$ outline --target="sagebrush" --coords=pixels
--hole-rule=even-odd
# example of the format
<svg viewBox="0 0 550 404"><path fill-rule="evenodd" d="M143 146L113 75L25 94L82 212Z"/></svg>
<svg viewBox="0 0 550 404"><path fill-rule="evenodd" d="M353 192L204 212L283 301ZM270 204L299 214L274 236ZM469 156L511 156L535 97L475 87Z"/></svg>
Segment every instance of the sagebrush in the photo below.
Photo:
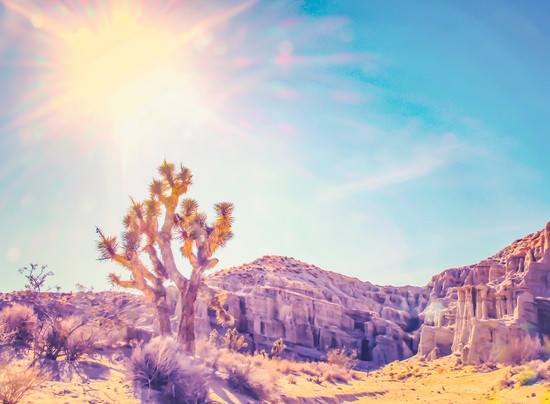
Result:
<svg viewBox="0 0 550 404"><path fill-rule="evenodd" d="M13 341L27 345L32 342L34 332L38 322L38 318L32 307L22 304L15 304L10 307L4 307L0 312L0 322L4 330L4 335L8 334Z"/></svg>
<svg viewBox="0 0 550 404"><path fill-rule="evenodd" d="M3 363L0 367L0 402L3 404L14 404L18 403L33 389L45 381L46 377L35 367L31 367L23 370L10 363Z"/></svg>
<svg viewBox="0 0 550 404"><path fill-rule="evenodd" d="M103 330L93 324L84 316L71 316L64 319L52 318L48 318L41 322L35 333L33 341L33 351L36 359L41 359L58 360L58 358L68 361L76 361L86 354L90 355L94 352L100 343Z"/></svg>
<svg viewBox="0 0 550 404"><path fill-rule="evenodd" d="M182 352L181 344L171 337L154 337L148 344L136 348L127 364L130 376L137 390L141 391L146 390L148 397L151 391L159 392L169 402L185 404L198 404L207 402L208 392L207 381L209 376L203 365L195 359L187 356Z"/></svg>

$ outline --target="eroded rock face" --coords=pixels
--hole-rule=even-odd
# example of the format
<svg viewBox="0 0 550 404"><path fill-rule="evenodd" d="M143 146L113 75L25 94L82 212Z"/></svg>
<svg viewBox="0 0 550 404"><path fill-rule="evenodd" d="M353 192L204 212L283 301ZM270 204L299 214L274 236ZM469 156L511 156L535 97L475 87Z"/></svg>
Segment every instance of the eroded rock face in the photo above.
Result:
<svg viewBox="0 0 550 404"><path fill-rule="evenodd" d="M236 320L238 331L246 335L251 349L269 349L276 339L283 338L288 351L303 357L317 359L328 349L346 347L357 351L360 360L371 361L375 367L418 354L431 358L457 353L466 363L480 363L488 360L505 361L504 356L498 357L504 346L520 346L527 336L550 335L550 223L543 230L516 241L493 256L474 265L447 270L436 276L424 287L383 287L327 271L287 257L267 256L245 265L220 271L207 279L209 286L228 291L228 308ZM216 326L213 316L204 305L197 305L197 329L205 334Z"/></svg>
<svg viewBox="0 0 550 404"><path fill-rule="evenodd" d="M228 309L235 318L238 331L248 336L249 346L253 350L270 349L275 340L282 337L288 351L303 357L318 359L330 348L346 348L356 350L360 359L364 361L372 361L375 366L380 366L395 360L408 358L413 355L416 348L414 340L419 328L418 316L428 304L428 294L419 287L381 287L336 273L325 271L292 258L273 256L266 256L249 264L221 271L209 277L206 282L212 287L228 291ZM211 315L199 307L197 323L200 332L207 334L216 324Z"/></svg>
<svg viewBox="0 0 550 404"><path fill-rule="evenodd" d="M421 332L421 339L431 340L433 334L439 329L452 329L454 334L451 350L461 355L466 363L475 364L488 361L499 362L507 362L517 360L515 351L520 350L530 340L550 335L550 308L548 304L550 293L550 221L545 229L516 241L493 256L475 265L446 271L433 277L427 288L430 294L430 304L423 314L425 322ZM422 350L421 354L426 355L426 350Z"/></svg>

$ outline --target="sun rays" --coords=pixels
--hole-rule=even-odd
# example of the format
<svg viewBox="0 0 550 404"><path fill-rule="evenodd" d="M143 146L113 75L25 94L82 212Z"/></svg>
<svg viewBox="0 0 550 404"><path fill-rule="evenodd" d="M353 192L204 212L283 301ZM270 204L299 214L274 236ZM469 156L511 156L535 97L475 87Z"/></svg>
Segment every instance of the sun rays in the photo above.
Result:
<svg viewBox="0 0 550 404"><path fill-rule="evenodd" d="M248 8L253 2L241 3L235 7L205 11L198 9L183 11L177 2L150 2L146 11L140 2L121 1L99 2L64 5L56 2L40 5L23 2L3 1L7 8L29 20L28 29L36 31L33 37L36 53L31 60L42 65L41 80L26 96L26 114L18 114L25 122L55 118L57 122L75 123L89 120L109 125L121 122L146 103L180 83L185 74L181 68L185 65L186 47L197 41L208 39L212 28Z"/></svg>

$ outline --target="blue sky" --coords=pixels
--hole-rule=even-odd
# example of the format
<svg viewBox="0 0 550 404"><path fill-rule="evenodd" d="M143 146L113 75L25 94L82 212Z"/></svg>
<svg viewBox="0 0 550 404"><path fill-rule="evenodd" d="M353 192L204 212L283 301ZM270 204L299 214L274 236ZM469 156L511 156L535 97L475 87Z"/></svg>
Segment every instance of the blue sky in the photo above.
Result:
<svg viewBox="0 0 550 404"><path fill-rule="evenodd" d="M129 197L147 198L147 185L164 157L192 169L195 182L189 193L211 215L214 202L229 201L236 203L235 237L219 255L221 268L238 265L268 254L284 255L378 284L426 284L431 276L447 268L474 263L527 234L542 228L550 218L550 82L547 72L550 66L550 5L544 2L426 2L327 1L189 2L186 6L161 2L130 3L121 11L108 2L0 2L0 291L20 289L24 282L17 269L31 262L48 264L61 288L72 291L76 282L104 290L112 264L96 262L94 225L118 235ZM128 43L139 40L139 54L129 53ZM181 260L182 273L190 268Z"/></svg>

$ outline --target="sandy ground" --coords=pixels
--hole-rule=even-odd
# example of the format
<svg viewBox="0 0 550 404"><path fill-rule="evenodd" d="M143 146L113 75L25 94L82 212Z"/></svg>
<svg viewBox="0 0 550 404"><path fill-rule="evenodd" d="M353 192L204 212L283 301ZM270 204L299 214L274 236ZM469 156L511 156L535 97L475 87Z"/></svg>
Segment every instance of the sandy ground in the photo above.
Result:
<svg viewBox="0 0 550 404"><path fill-rule="evenodd" d="M383 370L367 373L357 373L357 378L348 384L317 383L308 376L284 376L279 383L284 403L417 403L471 403L475 402L512 404L517 403L550 403L550 384L541 382L528 386L518 386L517 381L519 375L512 376L513 387L502 388L501 381L505 379L510 367L502 368L487 372L477 371L473 366L454 370L449 358L444 358L427 364L416 361L407 361L395 364ZM126 380L122 364L111 356L104 355L83 362L78 368L78 375L73 371L71 380L45 382L34 390L23 402L28 403L139 403L144 402L155 403L154 399L139 398L134 396L131 384ZM214 377L210 382L211 390L210 397L214 402L238 404L255 403L251 398L232 392L220 377Z"/></svg>
<svg viewBox="0 0 550 404"><path fill-rule="evenodd" d="M295 377L296 384L289 383L287 377L286 384L282 383L282 391L290 397L303 397L295 402L316 402L339 403L347 402L362 403L382 402L387 403L471 403L475 402L506 403L550 403L550 384L539 383L529 386L516 386L502 389L500 383L511 368L503 368L488 372L478 372L472 366L454 370L450 358L444 358L430 363L424 363L412 361L397 363L390 368L370 373L368 377L366 373L358 373L359 380L355 380L348 384L331 384L325 382L321 385L308 381L308 377ZM519 379L517 375L512 377L512 381Z"/></svg>

